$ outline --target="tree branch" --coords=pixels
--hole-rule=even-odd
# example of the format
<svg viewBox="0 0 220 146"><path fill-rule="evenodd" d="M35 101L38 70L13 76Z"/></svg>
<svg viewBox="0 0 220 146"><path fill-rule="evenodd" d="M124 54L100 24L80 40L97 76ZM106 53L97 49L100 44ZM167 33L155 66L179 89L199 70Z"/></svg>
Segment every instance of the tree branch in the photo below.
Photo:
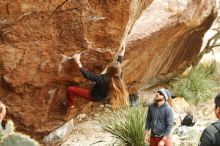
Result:
<svg viewBox="0 0 220 146"><path fill-rule="evenodd" d="M216 44L218 45L213 45L212 48L215 48L220 46L220 44Z"/></svg>

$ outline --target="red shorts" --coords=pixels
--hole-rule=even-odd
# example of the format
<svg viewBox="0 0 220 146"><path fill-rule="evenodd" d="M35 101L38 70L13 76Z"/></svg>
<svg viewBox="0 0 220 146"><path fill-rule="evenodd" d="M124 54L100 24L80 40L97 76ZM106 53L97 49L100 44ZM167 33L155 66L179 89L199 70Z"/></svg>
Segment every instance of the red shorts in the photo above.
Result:
<svg viewBox="0 0 220 146"><path fill-rule="evenodd" d="M70 107L74 105L74 100L76 96L80 96L85 99L91 101L92 101L92 97L89 90L84 89L72 86L70 86L69 88L68 86L67 93L67 106Z"/></svg>
<svg viewBox="0 0 220 146"><path fill-rule="evenodd" d="M164 138L162 137L150 137L150 146L158 146L158 143ZM172 137L170 136L168 136L165 142L165 145L163 146L172 146Z"/></svg>

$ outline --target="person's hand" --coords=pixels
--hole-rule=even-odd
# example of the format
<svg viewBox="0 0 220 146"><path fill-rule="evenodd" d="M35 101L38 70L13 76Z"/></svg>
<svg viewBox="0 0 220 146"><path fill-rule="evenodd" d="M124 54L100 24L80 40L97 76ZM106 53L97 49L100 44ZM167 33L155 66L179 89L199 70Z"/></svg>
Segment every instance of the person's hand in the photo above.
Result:
<svg viewBox="0 0 220 146"><path fill-rule="evenodd" d="M2 108L3 108L1 113L0 114L0 124L6 115L6 108L4 104L2 103L0 103L1 105L0 106L2 106Z"/></svg>
<svg viewBox="0 0 220 146"><path fill-rule="evenodd" d="M78 64L80 61L81 53L73 55L73 57Z"/></svg>
<svg viewBox="0 0 220 146"><path fill-rule="evenodd" d="M145 134L145 138L144 141L147 145L149 143L149 139L148 134Z"/></svg>
<svg viewBox="0 0 220 146"><path fill-rule="evenodd" d="M164 146L165 145L165 141L163 140L161 140L158 144L158 146Z"/></svg>
<svg viewBox="0 0 220 146"><path fill-rule="evenodd" d="M76 62L81 69L82 65L80 61L81 53L77 54L76 54L71 57L74 58Z"/></svg>

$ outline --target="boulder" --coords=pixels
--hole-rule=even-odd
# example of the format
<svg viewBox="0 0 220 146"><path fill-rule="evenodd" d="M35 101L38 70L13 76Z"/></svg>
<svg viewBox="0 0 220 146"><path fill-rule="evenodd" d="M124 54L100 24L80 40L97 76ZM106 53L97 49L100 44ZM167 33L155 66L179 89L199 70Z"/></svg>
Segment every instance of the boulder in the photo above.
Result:
<svg viewBox="0 0 220 146"><path fill-rule="evenodd" d="M120 47L125 44L127 49L123 66L124 72L124 77L130 93L133 93L147 86L151 86L159 81L169 79L177 73L177 71L185 68L191 63L194 57L198 55L202 44L202 39L205 33L210 27L217 14L215 0L181 0L177 1L169 0L169 2L161 0L82 0L78 1L72 0L34 1L30 0L22 1L17 0L11 1L0 0L0 99L8 106L8 112L7 117L13 119L16 125L18 130L28 133L37 138L41 138L53 130L59 127L74 116L80 113L82 108L89 103L80 98L76 98L76 111L72 114L66 114L64 103L67 86L74 85L89 89L92 83L84 79L80 73L76 64L73 60L64 61L62 55L71 56L76 53L83 51L81 59L83 66L95 73L99 74L114 57Z"/></svg>

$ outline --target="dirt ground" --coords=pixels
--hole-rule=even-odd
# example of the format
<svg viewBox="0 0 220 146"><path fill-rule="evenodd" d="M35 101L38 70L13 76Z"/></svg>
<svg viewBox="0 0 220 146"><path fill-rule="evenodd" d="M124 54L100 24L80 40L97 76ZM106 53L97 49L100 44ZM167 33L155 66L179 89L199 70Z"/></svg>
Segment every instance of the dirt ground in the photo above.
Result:
<svg viewBox="0 0 220 146"><path fill-rule="evenodd" d="M63 146L109 146L113 145L114 141L110 134L101 131L100 122L96 120L87 120L89 121L84 121L75 125L77 127L74 131L69 137L69 138L66 142L61 145Z"/></svg>

